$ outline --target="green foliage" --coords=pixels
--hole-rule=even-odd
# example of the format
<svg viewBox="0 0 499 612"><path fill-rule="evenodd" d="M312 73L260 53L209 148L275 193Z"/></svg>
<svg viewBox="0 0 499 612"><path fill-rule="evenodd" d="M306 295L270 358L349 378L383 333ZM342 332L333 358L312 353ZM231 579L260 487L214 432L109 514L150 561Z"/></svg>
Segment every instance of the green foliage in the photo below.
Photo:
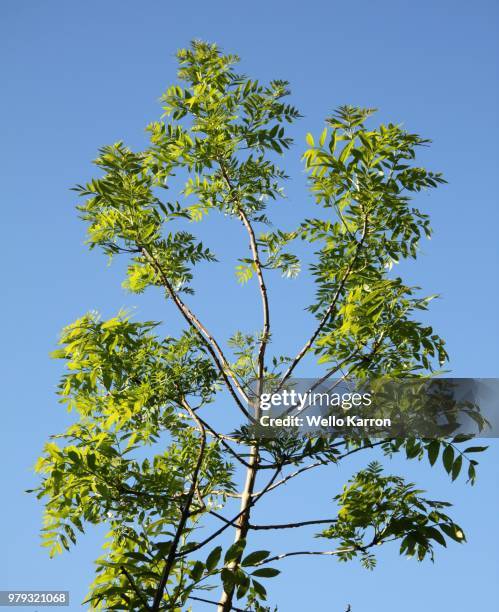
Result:
<svg viewBox="0 0 499 612"><path fill-rule="evenodd" d="M164 118L147 126L150 142L144 150L136 153L120 142L102 148L95 162L101 175L76 189L85 200L77 208L87 227L87 243L111 258L122 254L130 258L123 286L133 294L158 286L181 316L186 328L178 337L163 336L158 322L134 322L124 311L107 321L90 312L64 329L55 356L67 366L58 389L60 400L74 416L73 425L50 440L36 466L42 481L35 493L46 502L42 539L51 556L70 548L90 525L107 525L108 533L87 601L93 610L182 610L214 586L223 586L223 610L230 610L234 598L247 610L268 611L266 587L258 579L274 578L280 571L266 564L287 557L266 550L246 551L253 530L249 514L260 497L315 465L338 464L356 451L368 453L377 445L387 456L404 451L408 460L427 457L431 467L439 462L454 481L466 465L469 482L475 482L477 461L469 457L484 447L458 448L468 437L445 440L388 440L374 444L368 440L284 438L255 443L244 426L227 437L209 424L214 411L244 410L251 384L286 381L306 354L314 352L329 376L343 368L359 377L382 375L401 377L429 375L447 360L444 342L431 327L414 319L417 310L425 310L433 297L423 297L392 271L401 259L416 257L421 237L431 235L428 216L412 204L413 195L444 182L442 176L415 165L416 150L430 142L393 124L370 127L373 110L342 106L329 118L318 137L307 133L308 148L303 155L312 195L320 211L293 228L272 227L269 208L282 197L286 174L275 161L293 144L286 127L301 116L287 101L288 83L277 80L265 85L235 72L236 56L223 54L216 46L197 41L177 53L179 81L163 94ZM434 542L445 546L448 539L464 542L464 532L441 510L449 504L430 500L400 476L384 476L379 465L374 463L356 475L335 499L339 514L319 536L338 542L334 551L288 553L333 555L344 561L358 556L369 570L376 564L371 548L392 540L399 541L401 554L433 558ZM237 280L258 286L264 314L261 330L236 330L223 347L182 299L194 291L196 268L209 275L217 255L193 233L198 223L217 212L245 229L250 244L242 244L236 267ZM293 248L299 239L316 252L310 271L317 290L309 309L317 320L302 351L293 356L266 353L275 348L266 283L272 272L294 280L304 268ZM235 493L240 474L235 467L248 469L241 510L235 517L220 514ZM235 543L225 549L214 539L236 526ZM259 493L254 490L257 475L273 474ZM209 531L215 519L221 522L219 529ZM278 481L287 468L295 471Z"/></svg>
<svg viewBox="0 0 499 612"><path fill-rule="evenodd" d="M330 527L321 533L319 537L332 538L340 540L339 560L346 561L360 555L365 568L372 569L375 565L375 557L367 551L372 547L394 540L400 540L400 553L407 556L417 555L418 560L422 561L428 554L433 561L434 542L446 547L446 536L458 542L465 542L463 530L440 510L451 505L446 502L428 500L420 495L423 491L416 489L413 483L406 483L401 476L383 476L381 464L373 461L367 468L357 473L344 488L343 493L335 498L340 508L337 521Z"/></svg>
<svg viewBox="0 0 499 612"><path fill-rule="evenodd" d="M366 120L374 113L374 109L359 109L344 105L329 119L317 146L311 134L306 138L310 147L303 156L310 175L311 190L317 204L336 213L337 220L309 218L301 225L301 238L321 245L316 254L318 261L311 268L317 284L316 300L309 309L321 318L326 310L331 315L314 349L324 363L348 359L359 376L365 371L407 376L421 369L431 369L435 356L441 366L447 358L443 342L429 326L424 326L411 318L415 310L425 310L432 297L422 298L415 295L416 288L405 285L401 278L389 276L393 265L408 257L415 258L422 235L431 236L428 216L412 205L410 194L445 182L441 175L412 165L418 147L426 145L430 142L393 124L372 129L366 128Z"/></svg>
<svg viewBox="0 0 499 612"><path fill-rule="evenodd" d="M178 409L178 402L184 393L209 403L216 391L217 375L195 336L187 332L177 340L168 337L161 341L152 333L156 323L132 323L124 313L103 323L96 314L86 315L64 330L56 357L65 359L68 371L63 377L59 389L61 401L79 414L79 420L64 433L53 438L63 441L63 446L49 442L35 469L45 478L38 497L47 497L43 542L52 555L76 542L76 530L83 531L85 523L110 525L105 556L97 563L97 575L91 598L94 605L102 599L109 605L122 601L117 595L126 581L123 568L154 591L158 569L154 573L150 567L153 560L161 559L171 540L171 531L178 522L181 511L179 505L198 458L199 436ZM232 467L222 454L217 440L208 444L197 488L205 505L216 505L222 493L233 491ZM145 445L150 447L150 453L137 452ZM202 507L196 517L197 521L208 507Z"/></svg>

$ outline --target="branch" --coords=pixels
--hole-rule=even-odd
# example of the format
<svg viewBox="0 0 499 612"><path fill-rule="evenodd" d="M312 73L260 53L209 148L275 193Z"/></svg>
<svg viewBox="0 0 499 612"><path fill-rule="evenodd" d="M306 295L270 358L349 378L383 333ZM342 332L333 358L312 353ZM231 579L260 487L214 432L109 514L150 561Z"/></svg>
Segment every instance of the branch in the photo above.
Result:
<svg viewBox="0 0 499 612"><path fill-rule="evenodd" d="M361 545L356 545L340 548L330 551L295 551L287 553L284 553L267 558L255 565L256 567L291 556L307 555L324 556L334 556L343 553L358 551L364 552L368 549L378 544L379 540L375 537L369 544L363 546Z"/></svg>
<svg viewBox="0 0 499 612"><path fill-rule="evenodd" d="M254 525L250 524L249 527L252 530L269 530L280 529L299 528L305 526L320 524L329 524L333 523L337 521L337 519L322 519L318 520L311 520L292 523L283 524L259 525Z"/></svg>
<svg viewBox="0 0 499 612"><path fill-rule="evenodd" d="M217 518L226 524L235 526L235 522L237 519L237 517L231 520L226 518L222 515L216 512L216 511L211 510L207 512Z"/></svg>
<svg viewBox="0 0 499 612"><path fill-rule="evenodd" d="M144 247L141 247L141 251L144 256L150 263L156 271L172 300L175 304L190 327L194 329L208 350L228 389L239 408L247 418L251 418L249 413L244 406L234 390L229 379L231 379L244 401L248 402L248 398L238 381L222 351L215 339L178 295L174 290L166 275L153 255Z"/></svg>
<svg viewBox="0 0 499 612"><path fill-rule="evenodd" d="M152 500L159 501L164 501L181 502L186 495L183 491L174 496L166 496L161 493L149 493L145 491L138 491L126 485L121 484L117 486L118 492L122 495L133 495L139 497L144 497ZM96 473L88 471L93 475Z"/></svg>
<svg viewBox="0 0 499 612"><path fill-rule="evenodd" d="M319 520L311 520L299 522L283 524L263 525L254 525L248 522L248 528L251 530L271 530L280 529L299 528L305 526L320 524L330 524L336 522L338 519L321 519ZM208 511L209 513L228 525L235 525L236 518L231 520L214 511Z"/></svg>
<svg viewBox="0 0 499 612"><path fill-rule="evenodd" d="M303 555L326 556L335 556L342 553L357 550L357 547L347 547L329 551L295 551L281 554L270 557L266 559L255 565L255 567L261 566L271 562L280 560L288 557L295 556Z"/></svg>
<svg viewBox="0 0 499 612"><path fill-rule="evenodd" d="M198 415L197 416L198 419L209 432L213 436L219 441L230 454L242 464L246 467L249 467L249 463L242 458L228 443L225 436L222 434L220 434L215 430L205 421Z"/></svg>
<svg viewBox="0 0 499 612"><path fill-rule="evenodd" d="M203 547L222 533L229 527L235 523L248 509L244 508L231 520L224 519L224 526L223 526L214 532L203 541L175 555L179 558L183 557ZM255 505L262 495L264 495L280 472L279 468L269 481L267 485L259 494L259 495L250 501L250 506Z"/></svg>
<svg viewBox="0 0 499 612"><path fill-rule="evenodd" d="M154 612L159 612L165 588L177 556L177 549L185 527L186 523L190 516L190 508L196 489L206 446L206 433L203 425L197 416L192 410L187 402L184 400L183 406L197 423L201 436L201 444L195 468L192 477L192 481L172 543L168 553L159 584L156 590L153 603L151 610Z"/></svg>
<svg viewBox="0 0 499 612"><path fill-rule="evenodd" d="M316 467L320 465L325 465L325 463L322 459L301 468L290 474L279 481L267 487L263 490L259 492L252 494L258 497L260 497L265 493L270 491L286 483L286 482L304 472Z"/></svg>
<svg viewBox="0 0 499 612"><path fill-rule="evenodd" d="M239 499L241 498L241 494L226 491L217 489L213 489L215 490L211 490L211 494L220 496L224 496L232 498Z"/></svg>
<svg viewBox="0 0 499 612"><path fill-rule="evenodd" d="M310 393L325 382L332 376L342 368L344 364L348 362L352 359L359 353L360 349L357 349L333 368L329 370L308 389L306 393ZM351 368L347 373L342 375L327 391L328 393L342 381L347 379L353 368ZM298 408L298 404L294 404L284 411L281 416L291 414L294 409ZM276 392L279 392L284 382L284 378L279 385ZM311 407L309 403L307 407Z"/></svg>
<svg viewBox="0 0 499 612"><path fill-rule="evenodd" d="M347 452L343 454L338 456L337 459L340 460L346 457L366 449L367 448L371 449L381 445L385 443L388 440L384 439L383 439L379 441L368 445L369 446L360 446Z"/></svg>
<svg viewBox="0 0 499 612"><path fill-rule="evenodd" d="M254 493L254 495L259 496L276 488L284 484L290 480L307 471L321 465L326 465L330 462L321 459L302 467L288 475L282 479L269 486L263 491ZM367 446L363 446L356 448L337 456L335 461L338 461L344 458L367 448L373 448L381 445L387 440L381 440ZM340 444L346 444L345 440Z"/></svg>
<svg viewBox="0 0 499 612"><path fill-rule="evenodd" d="M265 366L265 354L266 348L270 335L270 316L267 292L262 270L261 262L259 256L256 238L252 226L242 208L239 213L242 220L246 228L250 238L250 244L258 279L262 303L263 317L262 337L258 355L258 376L260 385L263 381Z"/></svg>
<svg viewBox="0 0 499 612"><path fill-rule="evenodd" d="M132 576L124 566L121 566L121 572L125 575L131 586L139 598L142 602L146 610L150 610L151 609L145 596L138 588Z"/></svg>
<svg viewBox="0 0 499 612"><path fill-rule="evenodd" d="M253 260L258 280L262 303L263 319L262 338L260 344L258 356L258 376L260 385L263 380L265 361L265 353L270 333L270 314L267 290L263 274L256 237L251 223L242 207L238 205L237 209L240 218L248 233ZM217 160L219 164L223 176L227 184L230 194L234 191L231 181L224 164L221 160Z"/></svg>
<svg viewBox="0 0 499 612"><path fill-rule="evenodd" d="M301 360L310 349L326 324L335 308L347 281L357 260L367 235L367 214L364 221L361 239L357 244L354 256L347 269L336 291L330 304L312 335L299 352L290 365L284 375L279 386L279 390L292 373Z"/></svg>
<svg viewBox="0 0 499 612"><path fill-rule="evenodd" d="M218 605L218 602L215 601L194 596L188 596L188 599L194 600L215 605ZM248 612L248 609L243 609L232 606L231 606L230 610L237 612Z"/></svg>

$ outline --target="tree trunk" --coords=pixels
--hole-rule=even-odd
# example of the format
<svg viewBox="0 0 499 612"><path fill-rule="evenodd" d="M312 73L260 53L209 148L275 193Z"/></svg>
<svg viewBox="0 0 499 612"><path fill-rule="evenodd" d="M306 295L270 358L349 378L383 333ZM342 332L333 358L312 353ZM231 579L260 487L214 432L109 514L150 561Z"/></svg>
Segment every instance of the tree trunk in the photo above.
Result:
<svg viewBox="0 0 499 612"><path fill-rule="evenodd" d="M234 543L246 538L249 524L252 496L254 490L259 460L258 446L252 446L249 463L246 473L246 479L244 488L242 494L240 509L242 513L238 520ZM217 610L219 612L230 612L235 588L231 587L228 591L224 590L220 598ZM227 566L230 570L236 568L239 564L241 559L239 557Z"/></svg>

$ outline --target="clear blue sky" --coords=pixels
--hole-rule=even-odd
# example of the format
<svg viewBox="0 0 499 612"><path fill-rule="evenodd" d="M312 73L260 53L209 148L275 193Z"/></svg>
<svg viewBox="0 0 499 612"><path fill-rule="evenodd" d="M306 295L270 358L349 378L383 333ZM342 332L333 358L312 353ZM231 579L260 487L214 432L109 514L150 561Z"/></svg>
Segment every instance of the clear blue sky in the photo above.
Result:
<svg viewBox="0 0 499 612"><path fill-rule="evenodd" d="M175 78L174 52L195 37L217 42L226 50L243 56L242 70L261 79L284 78L291 81L295 103L305 116L295 130L297 145L289 157L288 209L281 218L293 220L307 204L299 154L306 131L320 132L323 118L339 103L379 107L381 120L397 122L434 140L432 148L424 152L423 163L443 171L450 184L418 200L432 214L435 236L424 246L421 261L405 269L406 278L423 286L427 293L441 293L428 318L447 341L454 376L498 376L498 169L498 7L496 0L390 0L346 2L310 0L304 3L277 0L240 2L222 0L181 2L116 0L54 1L3 0L0 9L0 38L2 70L1 120L2 232L2 352L3 394L2 479L0 589L70 589L76 611L93 574L92 560L99 554L102 532L91 532L76 550L50 562L38 544L41 507L22 491L36 482L29 470L48 435L63 429L67 418L53 396L60 365L47 359L62 326L93 307L111 317L119 307L138 305L137 317L163 319L166 313L157 293L131 297L121 290L122 266L107 268L103 257L82 247L84 228L76 217L71 186L90 177L97 147L121 139L135 147L142 146L144 124L159 116L158 96ZM488 611L497 605L499 473L499 444L495 440L480 469L478 483L473 490L460 481L451 485L440 469L394 460L392 467L426 487L434 498L455 502L455 516L468 532L469 544L440 550L435 565L400 559L394 547L382 550L378 569L369 574L355 562L343 566L329 558L282 562L283 575L272 581L271 598L285 612L308 610L342 612L350 602L353 612ZM360 461L340 471L319 472L304 482L304 488L287 486L285 498L269 498L265 515L279 520L326 515L329 500ZM255 325L251 287L239 288L232 276L220 282L203 277L197 302L213 330L225 338L237 325L226 313L240 300L250 331ZM291 286L282 286L272 294L280 311L278 329L282 351L292 351L301 344L311 321L301 308L308 300ZM212 244L219 253L228 254L236 237L218 225ZM283 532L276 539L276 552L304 545L305 537Z"/></svg>

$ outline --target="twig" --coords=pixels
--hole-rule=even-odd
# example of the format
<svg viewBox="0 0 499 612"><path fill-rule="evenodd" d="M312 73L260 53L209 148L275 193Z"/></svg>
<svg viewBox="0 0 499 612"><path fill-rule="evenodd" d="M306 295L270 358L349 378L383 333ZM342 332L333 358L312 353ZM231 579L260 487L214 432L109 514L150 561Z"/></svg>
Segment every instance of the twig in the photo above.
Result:
<svg viewBox="0 0 499 612"><path fill-rule="evenodd" d="M267 530L282 529L299 528L305 526L321 524L330 524L336 522L337 519L322 519L318 520L310 520L292 523L282 524L256 525L249 524L250 530Z"/></svg>
<svg viewBox="0 0 499 612"><path fill-rule="evenodd" d="M218 602L211 600L194 596L188 596L188 599L198 601L215 605L218 605ZM237 612L252 612L248 608L244 609L239 608L232 606L231 606L230 610Z"/></svg>
<svg viewBox="0 0 499 612"><path fill-rule="evenodd" d="M261 494L268 492L284 484L293 478L304 472L319 466L325 464L323 460L319 460L315 462L303 467L288 475L282 479L268 487L263 491L259 492L252 494L256 496L261 496Z"/></svg>
<svg viewBox="0 0 499 612"><path fill-rule="evenodd" d="M308 555L319 556L335 556L339 554L353 551L358 549L355 547L347 547L329 551L294 551L286 553L282 553L268 558L254 565L256 567L263 565L289 557L294 556Z"/></svg>
<svg viewBox="0 0 499 612"><path fill-rule="evenodd" d="M150 610L151 608L145 596L138 588L132 576L124 566L121 566L121 571L126 577L131 586L137 595L144 605L146 610Z"/></svg>

